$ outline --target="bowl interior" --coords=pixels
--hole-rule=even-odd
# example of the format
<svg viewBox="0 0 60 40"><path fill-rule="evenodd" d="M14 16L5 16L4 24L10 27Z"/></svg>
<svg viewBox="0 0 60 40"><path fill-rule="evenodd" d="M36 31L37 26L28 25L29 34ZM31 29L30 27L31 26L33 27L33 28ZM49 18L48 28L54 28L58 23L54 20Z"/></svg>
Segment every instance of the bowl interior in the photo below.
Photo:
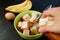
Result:
<svg viewBox="0 0 60 40"><path fill-rule="evenodd" d="M20 32L21 31L18 31L17 27L18 23L25 14L29 14L31 17L32 12L37 12L38 16L42 14L41 13L37 11L29 10L30 11L25 11L17 15L14 21L14 27L20 36L26 39L36 39L42 36L42 33L34 35L25 35Z"/></svg>

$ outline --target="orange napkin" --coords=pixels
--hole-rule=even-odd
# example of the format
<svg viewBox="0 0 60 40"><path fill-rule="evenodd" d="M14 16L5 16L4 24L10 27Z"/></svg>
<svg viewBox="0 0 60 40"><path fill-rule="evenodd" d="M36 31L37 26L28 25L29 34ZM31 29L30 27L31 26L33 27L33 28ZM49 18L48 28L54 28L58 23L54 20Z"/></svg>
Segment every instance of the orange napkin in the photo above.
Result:
<svg viewBox="0 0 60 40"><path fill-rule="evenodd" d="M52 33L45 33L43 34L51 40L60 40L60 34Z"/></svg>

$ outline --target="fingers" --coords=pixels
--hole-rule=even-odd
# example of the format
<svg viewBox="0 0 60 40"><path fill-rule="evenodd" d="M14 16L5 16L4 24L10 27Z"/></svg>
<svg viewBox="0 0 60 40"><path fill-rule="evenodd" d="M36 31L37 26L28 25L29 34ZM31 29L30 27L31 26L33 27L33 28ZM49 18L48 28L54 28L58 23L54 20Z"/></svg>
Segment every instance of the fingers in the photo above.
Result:
<svg viewBox="0 0 60 40"><path fill-rule="evenodd" d="M44 17L49 16L49 15L54 17L58 15L59 15L60 11L60 7L53 7L53 8L43 11L43 13L42 17Z"/></svg>
<svg viewBox="0 0 60 40"><path fill-rule="evenodd" d="M48 13L47 10L43 12L42 17L44 18L49 15L49 11Z"/></svg>
<svg viewBox="0 0 60 40"><path fill-rule="evenodd" d="M57 24L57 22L53 22L55 23L49 26L46 25L39 28L38 31L42 33L49 32L60 33L60 25Z"/></svg>
<svg viewBox="0 0 60 40"><path fill-rule="evenodd" d="M53 32L52 28L53 29L52 27L43 26L45 27L40 27L38 31L42 33L47 32Z"/></svg>
<svg viewBox="0 0 60 40"><path fill-rule="evenodd" d="M48 10L43 11L42 17L45 18L47 16L54 16L54 12L53 11L55 10L50 9Z"/></svg>

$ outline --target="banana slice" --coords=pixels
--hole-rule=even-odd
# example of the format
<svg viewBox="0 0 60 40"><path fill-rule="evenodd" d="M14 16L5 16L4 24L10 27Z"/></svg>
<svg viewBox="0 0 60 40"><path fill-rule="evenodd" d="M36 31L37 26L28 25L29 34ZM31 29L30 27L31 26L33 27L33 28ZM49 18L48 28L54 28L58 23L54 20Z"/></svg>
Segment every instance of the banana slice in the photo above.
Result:
<svg viewBox="0 0 60 40"><path fill-rule="evenodd" d="M39 33L38 30L38 23L34 25L30 28L31 34L34 34L32 35L37 34Z"/></svg>
<svg viewBox="0 0 60 40"><path fill-rule="evenodd" d="M23 34L28 35L30 34L30 30L24 29L23 32Z"/></svg>
<svg viewBox="0 0 60 40"><path fill-rule="evenodd" d="M4 10L6 10L17 13L27 10L31 9L32 5L32 2L29 0L25 0L23 3L15 5L9 6Z"/></svg>

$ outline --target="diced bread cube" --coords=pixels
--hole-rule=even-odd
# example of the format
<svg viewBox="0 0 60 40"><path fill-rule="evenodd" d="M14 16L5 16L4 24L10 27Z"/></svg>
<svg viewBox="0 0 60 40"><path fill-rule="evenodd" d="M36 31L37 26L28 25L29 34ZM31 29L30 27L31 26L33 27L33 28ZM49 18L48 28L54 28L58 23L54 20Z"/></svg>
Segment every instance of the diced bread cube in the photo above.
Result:
<svg viewBox="0 0 60 40"><path fill-rule="evenodd" d="M31 28L31 30L38 28L38 24L34 24Z"/></svg>
<svg viewBox="0 0 60 40"><path fill-rule="evenodd" d="M19 22L18 25L18 27L21 27L22 26L22 22Z"/></svg>
<svg viewBox="0 0 60 40"><path fill-rule="evenodd" d="M21 29L28 29L28 22L25 21L23 22L22 23Z"/></svg>
<svg viewBox="0 0 60 40"><path fill-rule="evenodd" d="M35 13L32 13L32 18L31 16L30 22L33 22L37 17L37 13L33 12Z"/></svg>
<svg viewBox="0 0 60 40"><path fill-rule="evenodd" d="M34 24L30 22L28 24L30 29Z"/></svg>
<svg viewBox="0 0 60 40"><path fill-rule="evenodd" d="M30 17L27 13L24 17L23 15L23 20L28 21L29 21Z"/></svg>
<svg viewBox="0 0 60 40"><path fill-rule="evenodd" d="M40 18L39 21L39 27L42 26L46 25L46 24L48 20L48 18Z"/></svg>
<svg viewBox="0 0 60 40"><path fill-rule="evenodd" d="M23 34L28 35L30 34L30 31L25 29L23 30Z"/></svg>
<svg viewBox="0 0 60 40"><path fill-rule="evenodd" d="M28 22L24 21L23 22L19 22L18 25L18 27L21 27L21 29L28 29Z"/></svg>
<svg viewBox="0 0 60 40"><path fill-rule="evenodd" d="M22 30L21 27L17 27L17 29L21 32L23 32L23 28Z"/></svg>
<svg viewBox="0 0 60 40"><path fill-rule="evenodd" d="M50 26L54 24L54 21L48 21L47 24L47 26Z"/></svg>

